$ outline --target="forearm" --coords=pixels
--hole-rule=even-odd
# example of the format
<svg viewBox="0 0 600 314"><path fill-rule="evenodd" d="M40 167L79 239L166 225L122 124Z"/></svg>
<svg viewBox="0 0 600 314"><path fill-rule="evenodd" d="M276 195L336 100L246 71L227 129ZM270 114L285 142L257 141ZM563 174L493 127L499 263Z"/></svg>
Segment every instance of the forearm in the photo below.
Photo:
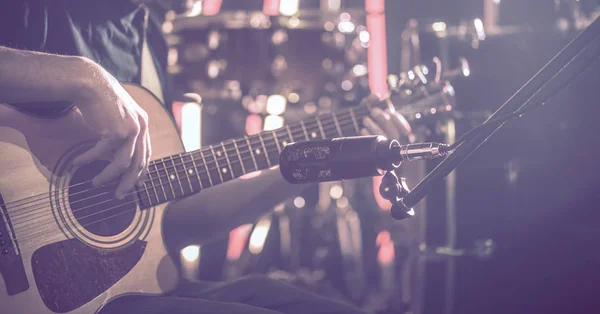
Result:
<svg viewBox="0 0 600 314"><path fill-rule="evenodd" d="M99 67L83 57L64 56L28 51L13 49L0 46L0 103L9 103L16 106L20 103L31 102L50 102L65 101L74 102L79 94L88 91L98 76L102 76L101 71L94 69Z"/></svg>
<svg viewBox="0 0 600 314"><path fill-rule="evenodd" d="M272 210L274 206L288 198L299 194L308 185L292 185L283 179L278 168L263 171L259 176L247 179L239 179L216 186L180 201L171 205L167 216L166 223L167 228L175 230L185 239L186 244L204 242L227 233L238 226L256 221L258 217Z"/></svg>

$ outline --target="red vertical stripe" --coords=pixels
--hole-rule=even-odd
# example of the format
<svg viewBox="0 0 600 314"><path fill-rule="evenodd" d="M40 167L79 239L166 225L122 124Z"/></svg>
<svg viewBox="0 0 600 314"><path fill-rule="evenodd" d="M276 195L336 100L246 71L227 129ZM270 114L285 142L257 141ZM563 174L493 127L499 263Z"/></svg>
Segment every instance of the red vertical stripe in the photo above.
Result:
<svg viewBox="0 0 600 314"><path fill-rule="evenodd" d="M388 92L386 81L387 75L387 61L385 19L385 7L384 0L366 0L367 22L367 29L370 34L370 45L368 49L368 63L369 83L370 91L382 97Z"/></svg>
<svg viewBox="0 0 600 314"><path fill-rule="evenodd" d="M254 135L262 132L263 130L263 121L262 117L256 114L251 114L247 116L246 120L245 129L247 134L250 135Z"/></svg>
<svg viewBox="0 0 600 314"><path fill-rule="evenodd" d="M181 128L181 120L182 108L184 104L184 102L173 102L172 107L173 116L177 125L180 130Z"/></svg>
<svg viewBox="0 0 600 314"><path fill-rule="evenodd" d="M278 0L264 0L263 5L263 13L267 15L274 16L279 14L279 7L280 1Z"/></svg>
<svg viewBox="0 0 600 314"><path fill-rule="evenodd" d="M385 18L385 0L366 0L365 4L365 8L367 12L367 29L370 35L370 44L368 50L368 73L369 85L371 92L382 98L387 94L388 90L386 82L387 74L387 56ZM391 206L390 202L381 197L378 190L381 183L382 177L373 177L373 189L375 200L382 210L390 210Z"/></svg>
<svg viewBox="0 0 600 314"><path fill-rule="evenodd" d="M222 3L222 0L204 0L202 13L203 15L212 16L218 14L220 11Z"/></svg>

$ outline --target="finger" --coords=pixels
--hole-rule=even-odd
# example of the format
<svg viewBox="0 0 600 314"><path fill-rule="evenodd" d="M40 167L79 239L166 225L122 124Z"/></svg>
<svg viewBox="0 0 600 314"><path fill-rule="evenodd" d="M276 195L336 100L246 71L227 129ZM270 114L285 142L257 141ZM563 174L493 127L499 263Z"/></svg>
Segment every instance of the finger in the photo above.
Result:
<svg viewBox="0 0 600 314"><path fill-rule="evenodd" d="M391 115L378 108L374 108L371 113L373 120L377 123L379 127L385 131L385 133L389 139L398 139L400 135L400 131L399 131L391 120Z"/></svg>
<svg viewBox="0 0 600 314"><path fill-rule="evenodd" d="M93 161L101 159L104 157L108 156L111 152L116 143L116 139L112 137L103 137L97 142L95 146L83 153L78 156L73 160L73 164L76 166L87 164Z"/></svg>
<svg viewBox="0 0 600 314"><path fill-rule="evenodd" d="M150 140L149 131L147 131L145 140L146 142L146 153L145 166L142 172L138 181L138 185L139 187L143 187L149 176L148 175L148 167L152 157L151 143Z"/></svg>
<svg viewBox="0 0 600 314"><path fill-rule="evenodd" d="M409 136L412 134L412 129L410 124L406 118L399 113L398 112L395 112L391 113L391 121L394 125L396 129L400 130L400 135Z"/></svg>
<svg viewBox="0 0 600 314"><path fill-rule="evenodd" d="M146 144L147 152L147 160L150 161L152 160L152 154L151 139L149 129L147 129L146 132L146 140L147 146Z"/></svg>
<svg viewBox="0 0 600 314"><path fill-rule="evenodd" d="M111 181L116 178L125 171L129 168L134 151L136 139L136 136L133 136L126 139L122 144L111 163L99 174L94 178L92 184L97 187Z"/></svg>
<svg viewBox="0 0 600 314"><path fill-rule="evenodd" d="M119 185L116 190L116 195L117 199L123 199L127 193L131 190L138 181L146 168L146 138L145 134L140 134L140 138L136 143L136 149L133 157L131 161L131 165L128 170L124 175Z"/></svg>
<svg viewBox="0 0 600 314"><path fill-rule="evenodd" d="M370 134L375 135L384 135L385 137L385 132L370 118L369 117L365 117L363 120L363 124L364 126Z"/></svg>

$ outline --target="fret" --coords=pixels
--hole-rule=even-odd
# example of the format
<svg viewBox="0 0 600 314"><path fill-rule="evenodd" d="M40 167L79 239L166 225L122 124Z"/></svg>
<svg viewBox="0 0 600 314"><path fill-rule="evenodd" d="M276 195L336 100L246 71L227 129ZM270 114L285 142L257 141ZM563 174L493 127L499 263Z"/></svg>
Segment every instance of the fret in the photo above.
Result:
<svg viewBox="0 0 600 314"><path fill-rule="evenodd" d="M343 137L342 131L340 126L335 112L332 112L332 117L336 128L339 136L342 137Z"/></svg>
<svg viewBox="0 0 600 314"><path fill-rule="evenodd" d="M178 182L178 181L173 173L170 174L168 169L171 168L165 162L170 160L163 160L162 163L165 174L166 179L168 182L171 189L171 191L173 194L173 198L176 198L177 196L173 185L173 181Z"/></svg>
<svg viewBox="0 0 600 314"><path fill-rule="evenodd" d="M194 191L194 187L191 180L190 175L192 175L194 171L190 168L189 170L186 164L190 161L186 160L185 161L185 157L189 157L189 154L183 154L185 155L179 154L178 156L181 161L181 164L183 168L183 172L185 175L190 188L190 192L188 193L193 193Z"/></svg>
<svg viewBox="0 0 600 314"><path fill-rule="evenodd" d="M289 136L289 138L290 142L294 142L294 138L293 138L292 134L288 125L285 126L288 136ZM284 145L285 147L285 144Z"/></svg>
<svg viewBox="0 0 600 314"><path fill-rule="evenodd" d="M157 191L154 183L154 179L152 178L152 174L150 173L150 169L148 169L148 177L150 178L150 182L152 186L153 191L157 201L156 205L161 203L161 201L158 196L158 192ZM144 182L144 186L147 190L146 180L146 182Z"/></svg>
<svg viewBox="0 0 600 314"><path fill-rule="evenodd" d="M215 155L215 153L214 149L212 145L209 145L209 147L212 153L212 155L216 165L216 170L218 173L222 184L222 182L224 182L223 176L221 172L221 166L220 166L218 161Z"/></svg>
<svg viewBox="0 0 600 314"><path fill-rule="evenodd" d="M242 170L242 175L247 173L245 169L245 168L241 155L240 151L238 147L237 142L238 141L234 140L232 141L236 151L236 153L238 157Z"/></svg>
<svg viewBox="0 0 600 314"><path fill-rule="evenodd" d="M309 128L307 128L308 133L309 137L309 140L314 140L318 139L319 135L318 134L319 130L318 129L318 123L316 126L312 126ZM309 119L308 118L304 124L305 125L312 125L312 119L315 119L315 123L316 125L316 120L314 116L313 118Z"/></svg>
<svg viewBox="0 0 600 314"><path fill-rule="evenodd" d="M245 139L247 143L249 152L250 152L251 157L255 167L255 170L259 170L253 150L253 149L250 143L248 136L245 136Z"/></svg>
<svg viewBox="0 0 600 314"><path fill-rule="evenodd" d="M327 139L335 138L340 136L336 129L334 122L333 117L330 112L329 114L320 115L320 119L322 123L325 135Z"/></svg>
<svg viewBox="0 0 600 314"><path fill-rule="evenodd" d="M259 135L253 135L248 138L251 145L250 148L256 161L257 166L257 170L264 169L270 167L266 154L261 143L261 139Z"/></svg>
<svg viewBox="0 0 600 314"><path fill-rule="evenodd" d="M190 156L193 166L193 170L196 174L201 189L204 189L204 184L203 186L202 180L200 176L200 172L198 167L195 161L194 152L193 152L188 155Z"/></svg>
<svg viewBox="0 0 600 314"><path fill-rule="evenodd" d="M279 141L277 135L275 131L273 131L271 132L274 140L277 147L278 153L281 153L281 149Z"/></svg>
<svg viewBox="0 0 600 314"><path fill-rule="evenodd" d="M221 169L224 175L225 173L225 175L229 172L230 179L233 179L235 175L235 173L233 173L233 168L231 168L231 161L229 161L229 155L227 155L227 150L225 147L225 143L221 142L221 146L223 149L223 154L225 154L225 160L227 163L228 168L229 166L229 170L228 172L226 168Z"/></svg>
<svg viewBox="0 0 600 314"><path fill-rule="evenodd" d="M160 183L160 186L162 190L165 197L165 200L169 200L169 198L164 187L164 185L161 176L162 176L159 170L157 165L158 163L158 161L155 161L153 164L155 169L155 173L156 173Z"/></svg>
<svg viewBox="0 0 600 314"><path fill-rule="evenodd" d="M241 160L240 160L234 156L237 154L239 158L239 155L235 146L235 141L231 140L227 143L223 142L221 143L227 159L227 162L231 171L230 172L232 178L238 177L246 173L243 170L243 165L241 165ZM231 153L235 154L232 157Z"/></svg>
<svg viewBox="0 0 600 314"><path fill-rule="evenodd" d="M204 165L206 172L207 175L209 180L210 186L213 186L214 184L212 180L212 177L210 172L205 158L202 150L203 149L199 150L199 151L201 155L202 161Z"/></svg>
<svg viewBox="0 0 600 314"><path fill-rule="evenodd" d="M269 153L264 143L261 133L260 134L259 132L258 137L262 146L263 150L268 166L269 167L271 167L271 162L269 157Z"/></svg>
<svg viewBox="0 0 600 314"><path fill-rule="evenodd" d="M349 111L345 111L341 113L338 113L337 118L339 125L341 131L344 136L354 136L358 135L355 130L352 120L350 116Z"/></svg>
<svg viewBox="0 0 600 314"><path fill-rule="evenodd" d="M310 140L309 136L308 135L306 127L303 121L301 120L300 119L300 124L304 133L306 140L306 141Z"/></svg>
<svg viewBox="0 0 600 314"><path fill-rule="evenodd" d="M263 132L261 135L265 144L268 148L265 153L270 161L270 166L279 164L280 147L274 130L270 132Z"/></svg>
<svg viewBox="0 0 600 314"><path fill-rule="evenodd" d="M147 197L145 200L140 197L140 207L142 207L142 209L146 209L151 207L152 205L152 198L151 198L147 184L147 182L144 182L143 187ZM157 199L159 198L155 195L155 196L157 200L157 204L159 204L161 202Z"/></svg>
<svg viewBox="0 0 600 314"><path fill-rule="evenodd" d="M170 156L169 158L172 165L172 169L174 173L174 177L173 179L173 174L170 175L171 180L175 182L179 187L179 188L181 191L181 196L187 195L186 194L185 190L184 192L182 181L179 175L180 171L178 170L178 166L174 159L173 160L173 156Z"/></svg>
<svg viewBox="0 0 600 314"><path fill-rule="evenodd" d="M319 116L317 115L315 118L319 129L322 137L322 139L326 139L327 137L325 133Z"/></svg>
<svg viewBox="0 0 600 314"><path fill-rule="evenodd" d="M360 134L360 129L358 125L357 120L354 113L353 108L349 108L349 112L356 132L356 134Z"/></svg>
<svg viewBox="0 0 600 314"><path fill-rule="evenodd" d="M273 135L276 140L278 145L278 150L279 148L281 152L287 144L288 145L291 141L289 137L289 133L283 128L279 128L281 129L276 130Z"/></svg>

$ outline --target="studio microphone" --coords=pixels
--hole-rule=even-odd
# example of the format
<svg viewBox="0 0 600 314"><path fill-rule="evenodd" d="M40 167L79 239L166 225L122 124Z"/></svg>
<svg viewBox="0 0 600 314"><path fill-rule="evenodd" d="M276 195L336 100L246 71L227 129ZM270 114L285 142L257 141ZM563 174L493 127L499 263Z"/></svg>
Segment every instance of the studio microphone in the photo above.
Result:
<svg viewBox="0 0 600 314"><path fill-rule="evenodd" d="M280 171L285 180L293 184L297 184L336 181L383 175L385 171L396 169L402 161L406 161L422 159L430 159L446 155L448 145L433 142L401 145L395 140L390 140L382 136L359 136L355 137L346 137L323 140L307 141L291 143L285 146L280 155Z"/></svg>

